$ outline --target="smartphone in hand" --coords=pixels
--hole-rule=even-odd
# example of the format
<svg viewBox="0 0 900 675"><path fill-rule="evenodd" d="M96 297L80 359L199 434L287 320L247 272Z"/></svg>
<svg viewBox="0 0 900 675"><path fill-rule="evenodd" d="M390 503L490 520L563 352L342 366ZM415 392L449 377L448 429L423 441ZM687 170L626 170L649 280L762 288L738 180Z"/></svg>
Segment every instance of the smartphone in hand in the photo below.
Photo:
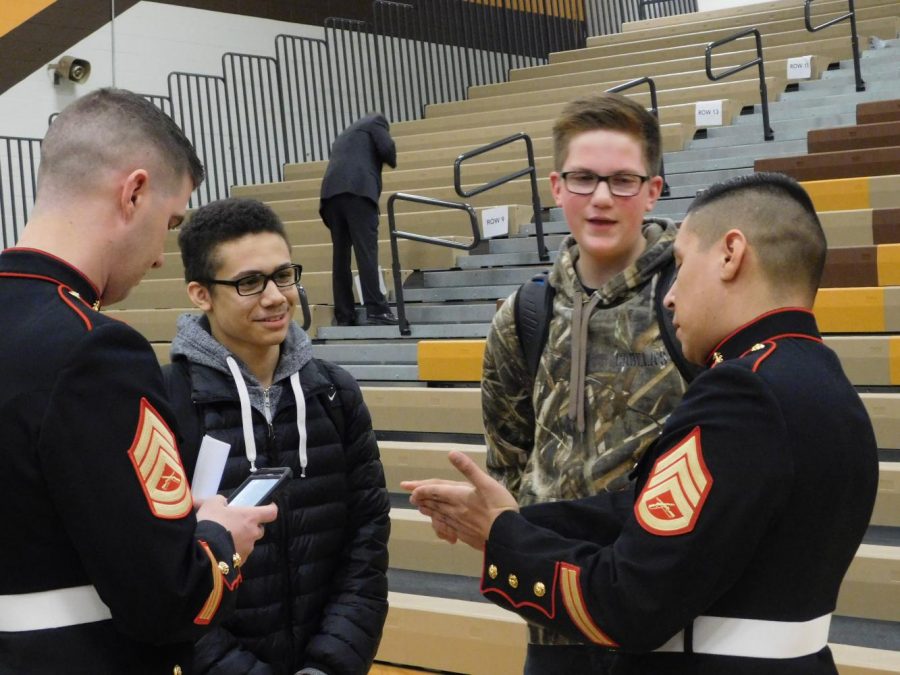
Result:
<svg viewBox="0 0 900 675"><path fill-rule="evenodd" d="M287 467L272 467L258 470L250 475L231 495L227 501L229 505L240 506L258 506L267 504L271 502L275 491L288 480L292 477L292 470Z"/></svg>

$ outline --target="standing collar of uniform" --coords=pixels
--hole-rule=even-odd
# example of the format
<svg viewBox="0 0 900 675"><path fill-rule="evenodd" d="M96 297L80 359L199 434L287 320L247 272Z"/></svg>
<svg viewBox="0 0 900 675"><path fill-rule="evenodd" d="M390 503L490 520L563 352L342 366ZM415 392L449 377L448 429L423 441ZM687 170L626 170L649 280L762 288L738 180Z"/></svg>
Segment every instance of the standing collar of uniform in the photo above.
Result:
<svg viewBox="0 0 900 675"><path fill-rule="evenodd" d="M757 344L781 338L792 337L822 341L813 313L805 308L788 307L767 312L738 328L720 342L707 359L707 367L713 367L721 362L740 357Z"/></svg>
<svg viewBox="0 0 900 675"><path fill-rule="evenodd" d="M100 300L100 293L96 286L80 271L64 260L46 252L35 249L12 247L4 250L0 256L0 274L41 279L67 287L78 294L87 305L95 305Z"/></svg>

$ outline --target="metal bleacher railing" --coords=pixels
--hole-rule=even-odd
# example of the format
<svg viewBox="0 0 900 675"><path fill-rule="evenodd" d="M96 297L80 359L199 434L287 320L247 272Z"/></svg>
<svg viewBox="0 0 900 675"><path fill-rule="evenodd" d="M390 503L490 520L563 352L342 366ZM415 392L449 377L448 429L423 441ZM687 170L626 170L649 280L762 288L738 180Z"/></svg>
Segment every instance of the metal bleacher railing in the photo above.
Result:
<svg viewBox="0 0 900 675"><path fill-rule="evenodd" d="M411 336L410 324L406 315L406 310L401 273L398 239L405 239L445 247L469 251L477 247L481 241L480 231L475 210L472 205L403 193L394 193L388 199L387 205L390 242L392 258L392 272L400 335ZM395 204L398 200L422 204L432 207L453 209L465 211L469 217L472 233L472 241L467 243L436 237L432 237L396 230Z"/></svg>
<svg viewBox="0 0 900 675"><path fill-rule="evenodd" d="M865 91L865 83L862 78L860 63L860 53L854 0L848 0L848 12L822 24L814 27L811 22L811 6L814 0L805 0L804 7L804 16L806 29L810 32L816 32L846 20L850 22L850 33L853 56L854 69L856 89L857 92Z"/></svg>
<svg viewBox="0 0 900 675"><path fill-rule="evenodd" d="M758 66L759 88L762 112L763 134L766 141L774 140L774 135L769 122L769 109L763 57L761 36L759 30L755 28L750 28L709 43L705 50L705 66L707 77L714 82L723 79L754 66ZM749 35L753 35L755 39L756 58L743 64L736 66L716 75L713 71L712 64L712 51L718 47Z"/></svg>
<svg viewBox="0 0 900 675"><path fill-rule="evenodd" d="M209 175L206 183L192 196L192 207L227 196L231 186L282 180L283 164L327 159L332 141L343 128L368 111L381 110L394 122L418 119L428 104L464 99L470 86L504 81L510 69L547 63L551 52L583 47L587 36L619 32L623 22L697 11L697 0L495 0L486 3L459 0L374 0L371 22L331 18L325 22L325 39L280 35L275 40L275 57L232 53L223 55L221 76L176 71L167 77L167 94L146 97L175 119L195 145ZM30 212L39 157L39 139L0 137L0 220L4 245L14 244Z"/></svg>
<svg viewBox="0 0 900 675"><path fill-rule="evenodd" d="M476 248L482 240L475 210L469 204L448 201L404 193L394 193L388 199L387 208L392 261L392 271L400 334L404 336L411 335L410 325L406 315L398 243L398 239L405 239L428 244L470 251ZM517 133L510 136L479 147L458 156L454 163L454 188L457 194L465 198L473 197L524 176L529 176L532 201L533 217L539 261L549 261L549 253L545 244L533 144L530 136L524 133ZM439 237L431 237L396 230L395 201L406 201L428 205L434 207L464 210L469 214L472 231L472 242L465 243ZM462 187L462 164L468 160L518 141L525 142L527 157L527 166L467 190Z"/></svg>
<svg viewBox="0 0 900 675"><path fill-rule="evenodd" d="M651 105L650 111L657 120L659 120L658 102L656 85L653 79L649 77L641 77L611 88L606 91L613 93L619 93L647 83L649 89ZM660 162L659 175L663 180L663 186L661 194L664 197L670 196L671 191L665 177L664 162L660 152Z"/></svg>

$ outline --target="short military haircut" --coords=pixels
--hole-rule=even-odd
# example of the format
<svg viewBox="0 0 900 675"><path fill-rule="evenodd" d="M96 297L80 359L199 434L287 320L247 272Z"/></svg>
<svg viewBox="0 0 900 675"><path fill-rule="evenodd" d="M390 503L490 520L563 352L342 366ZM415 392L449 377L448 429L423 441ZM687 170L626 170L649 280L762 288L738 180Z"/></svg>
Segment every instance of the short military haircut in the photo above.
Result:
<svg viewBox="0 0 900 675"><path fill-rule="evenodd" d="M273 233L282 237L289 246L289 242L284 226L279 218L271 208L261 202L252 199L230 198L213 202L198 209L180 229L178 239L186 282L197 281L201 283L214 277L221 264L217 256L218 248L221 244L241 238L246 235L261 233Z"/></svg>
<svg viewBox="0 0 900 675"><path fill-rule="evenodd" d="M64 194L76 194L105 180L104 170L143 168L155 171L168 191L178 189L184 176L189 176L195 189L204 179L204 169L191 143L171 118L143 97L126 90L103 87L81 97L65 108L53 121L42 143L38 182L38 195L43 191L59 191Z"/></svg>
<svg viewBox="0 0 900 675"><path fill-rule="evenodd" d="M577 99L567 104L554 124L553 131L555 170L562 170L568 155L570 142L576 135L596 130L605 130L625 133L642 144L645 167L650 176L659 175L661 167L661 136L657 119L642 106L621 94L611 93L602 93Z"/></svg>
<svg viewBox="0 0 900 675"><path fill-rule="evenodd" d="M814 295L821 280L827 248L826 238L811 199L800 184L788 176L778 173L756 173L733 178L713 185L699 194L689 207L690 229L699 239L701 246L709 248L730 229L740 229L756 251L765 274L775 287L781 285L805 289Z"/></svg>

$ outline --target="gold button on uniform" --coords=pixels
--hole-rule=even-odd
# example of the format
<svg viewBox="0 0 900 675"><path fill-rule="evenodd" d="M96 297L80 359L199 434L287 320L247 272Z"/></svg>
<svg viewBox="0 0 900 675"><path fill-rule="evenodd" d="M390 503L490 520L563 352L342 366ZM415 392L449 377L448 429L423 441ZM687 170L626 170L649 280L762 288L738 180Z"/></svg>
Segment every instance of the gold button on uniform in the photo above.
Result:
<svg viewBox="0 0 900 675"><path fill-rule="evenodd" d="M176 664L173 669L173 675L182 675L182 668L178 665Z"/></svg>
<svg viewBox="0 0 900 675"><path fill-rule="evenodd" d="M517 576L514 574L510 574L508 578L508 583L511 588L515 589L517 588L519 583L518 580Z"/></svg>
<svg viewBox="0 0 900 675"><path fill-rule="evenodd" d="M765 345L761 343L757 343L751 347L751 352L755 352L760 350L765 349Z"/></svg>
<svg viewBox="0 0 900 675"><path fill-rule="evenodd" d="M229 574L230 570L230 569L227 563L223 561L221 561L217 564L219 569L222 574L227 576Z"/></svg>
<svg viewBox="0 0 900 675"><path fill-rule="evenodd" d="M498 569L495 565L491 564L488 569L488 574L491 579L496 579L498 575Z"/></svg>
<svg viewBox="0 0 900 675"><path fill-rule="evenodd" d="M536 582L533 587L533 591L536 597L542 597L545 595L546 591L545 585L541 582Z"/></svg>
<svg viewBox="0 0 900 675"><path fill-rule="evenodd" d="M240 567L242 564L242 559L239 553L235 552L233 555L233 565L236 569Z"/></svg>

